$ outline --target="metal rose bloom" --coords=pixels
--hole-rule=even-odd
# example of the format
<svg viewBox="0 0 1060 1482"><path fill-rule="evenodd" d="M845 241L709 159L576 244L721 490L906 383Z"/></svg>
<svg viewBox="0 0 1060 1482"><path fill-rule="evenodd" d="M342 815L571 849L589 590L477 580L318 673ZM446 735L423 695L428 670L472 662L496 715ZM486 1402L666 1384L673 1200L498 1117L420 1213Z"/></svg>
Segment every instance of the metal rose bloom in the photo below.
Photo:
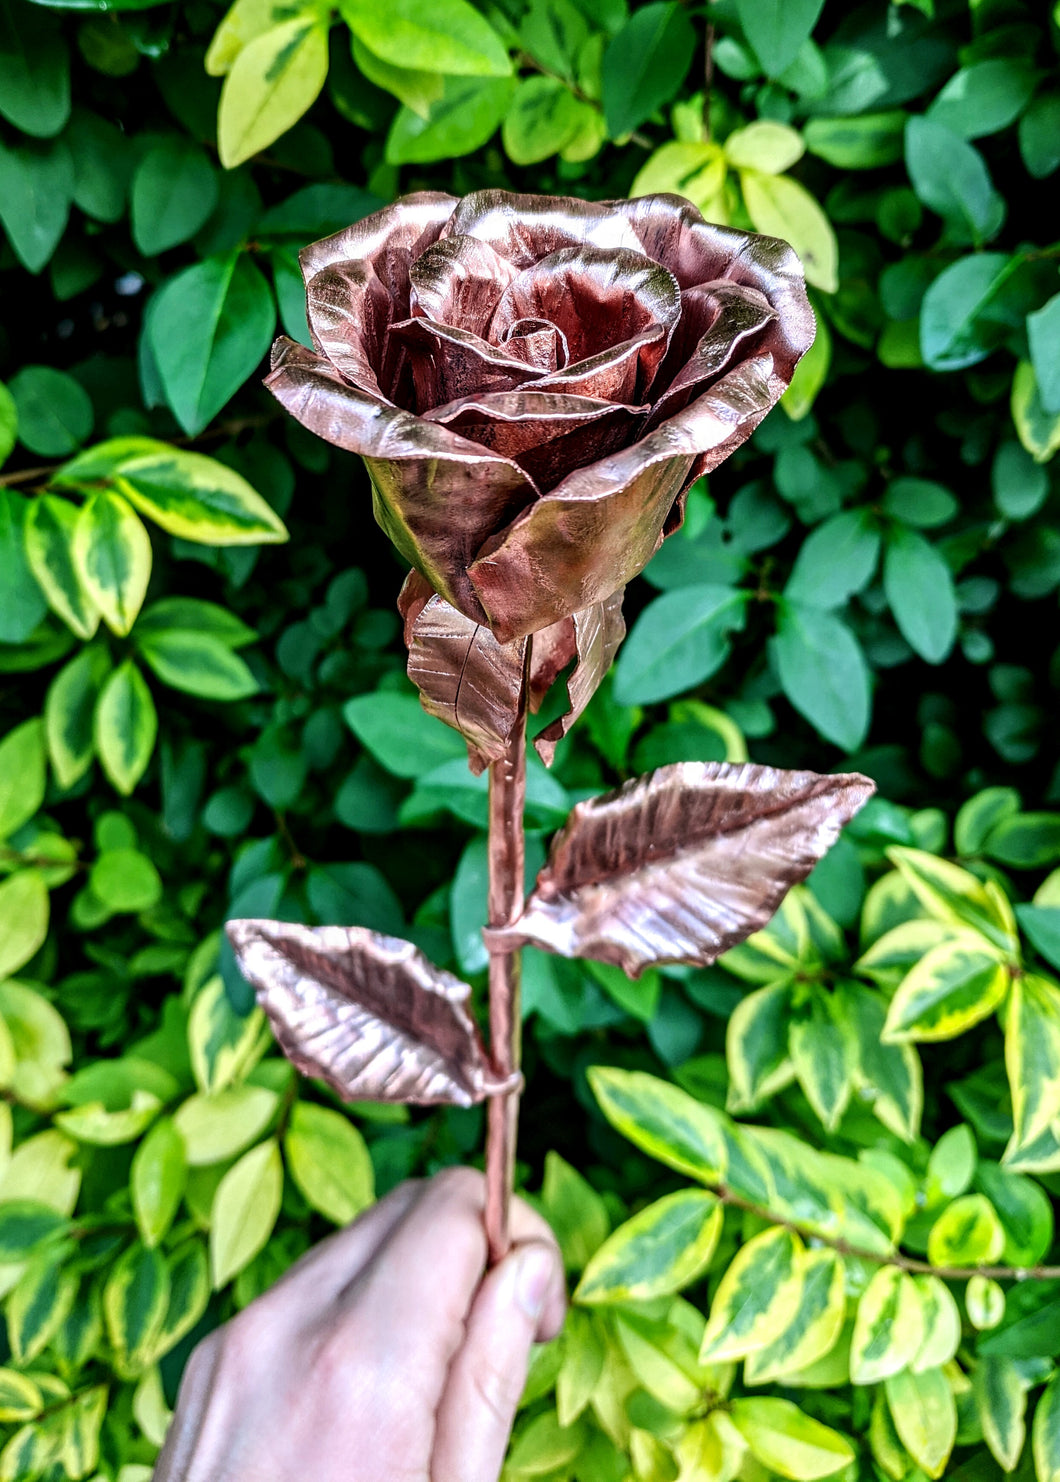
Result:
<svg viewBox="0 0 1060 1482"><path fill-rule="evenodd" d="M285 338L277 342L267 386L302 423L328 441L364 456L372 480L376 518L401 552L443 599L507 644L604 601L642 570L665 536L680 526L687 487L741 444L781 395L815 331L798 258L784 242L707 224L690 203L669 194L602 203L489 190L458 199L434 192L411 195L301 252L313 351Z"/></svg>

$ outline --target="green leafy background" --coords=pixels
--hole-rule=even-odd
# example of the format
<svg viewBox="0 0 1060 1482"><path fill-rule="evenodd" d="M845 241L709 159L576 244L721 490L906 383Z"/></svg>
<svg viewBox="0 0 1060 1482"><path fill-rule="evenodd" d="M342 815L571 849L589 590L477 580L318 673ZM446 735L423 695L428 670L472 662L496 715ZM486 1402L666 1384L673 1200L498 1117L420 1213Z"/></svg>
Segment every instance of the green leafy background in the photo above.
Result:
<svg viewBox="0 0 1060 1482"><path fill-rule="evenodd" d="M504 1475L576 1482L762 1482L766 1478L1060 1478L1060 1275L1053 1223L1060 1186L1060 771L1055 724L1060 533L1060 243L1052 239L1060 154L1059 14L1043 0L713 0L478 0L237 0L0 2L0 1297L0 1482L146 1482L191 1346L272 1282L305 1248L405 1177L481 1155L480 1114L341 1106L281 1060L218 932L227 914L360 924L406 935L482 990L486 798L455 734L423 713L405 676L394 599L403 572L373 523L364 471L284 418L258 384L276 330L306 338L296 250L413 188L510 188L601 197L680 191L713 219L788 237L804 260L820 330L779 411L690 501L688 519L627 596L631 632L609 681L548 772L530 766L530 865L575 801L654 766L687 757L867 771L880 792L771 926L707 971L621 972L526 952L527 1103L519 1176L557 1228L576 1295L563 1338L537 1355Z"/></svg>

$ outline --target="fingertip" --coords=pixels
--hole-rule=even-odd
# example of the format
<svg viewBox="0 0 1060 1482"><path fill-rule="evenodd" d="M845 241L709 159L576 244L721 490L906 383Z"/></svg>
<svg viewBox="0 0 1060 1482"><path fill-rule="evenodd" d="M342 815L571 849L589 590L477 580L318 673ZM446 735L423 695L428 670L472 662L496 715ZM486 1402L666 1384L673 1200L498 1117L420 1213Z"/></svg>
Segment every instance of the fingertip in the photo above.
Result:
<svg viewBox="0 0 1060 1482"><path fill-rule="evenodd" d="M515 1247L507 1259L517 1263L512 1286L518 1303L533 1325L534 1339L539 1342L549 1341L557 1336L563 1325L566 1309L566 1286L562 1260L554 1241L531 1240Z"/></svg>

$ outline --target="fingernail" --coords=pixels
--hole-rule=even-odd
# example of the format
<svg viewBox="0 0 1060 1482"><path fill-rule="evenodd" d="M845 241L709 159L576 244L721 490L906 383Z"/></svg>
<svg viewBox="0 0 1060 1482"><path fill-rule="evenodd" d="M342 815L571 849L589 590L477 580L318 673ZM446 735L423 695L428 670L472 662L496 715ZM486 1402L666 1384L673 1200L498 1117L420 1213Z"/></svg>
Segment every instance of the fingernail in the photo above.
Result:
<svg viewBox="0 0 1060 1482"><path fill-rule="evenodd" d="M526 1250L519 1258L515 1287L516 1300L529 1319L536 1321L541 1315L554 1272L554 1260L549 1250L532 1248Z"/></svg>

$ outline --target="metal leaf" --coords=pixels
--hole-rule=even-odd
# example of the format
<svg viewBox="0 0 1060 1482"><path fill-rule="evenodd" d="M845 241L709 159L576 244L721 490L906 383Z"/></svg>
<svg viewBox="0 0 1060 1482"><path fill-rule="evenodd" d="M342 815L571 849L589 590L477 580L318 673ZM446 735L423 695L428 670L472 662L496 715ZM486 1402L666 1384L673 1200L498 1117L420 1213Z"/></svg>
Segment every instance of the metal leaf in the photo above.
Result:
<svg viewBox="0 0 1060 1482"><path fill-rule="evenodd" d="M362 928L304 926L266 920L231 920L225 927L242 973L253 985L285 1055L305 1074L323 1079L344 1099L469 1106L511 1088L511 1081L495 1077L468 1007L470 986L433 964L411 943Z"/></svg>
<svg viewBox="0 0 1060 1482"><path fill-rule="evenodd" d="M554 841L549 858L517 923L485 933L491 947L532 944L563 956L589 958L619 965L635 977L648 965L675 961L705 965L766 923L792 885L804 879L876 787L860 774L825 776L748 764L680 763L658 769L609 794L577 805Z"/></svg>
<svg viewBox="0 0 1060 1482"><path fill-rule="evenodd" d="M405 624L409 677L419 689L423 708L460 732L468 743L470 769L478 776L487 764L504 756L516 728L523 720L522 693L526 638L501 646L487 627L474 622L437 595L418 572L410 572L397 603Z"/></svg>

